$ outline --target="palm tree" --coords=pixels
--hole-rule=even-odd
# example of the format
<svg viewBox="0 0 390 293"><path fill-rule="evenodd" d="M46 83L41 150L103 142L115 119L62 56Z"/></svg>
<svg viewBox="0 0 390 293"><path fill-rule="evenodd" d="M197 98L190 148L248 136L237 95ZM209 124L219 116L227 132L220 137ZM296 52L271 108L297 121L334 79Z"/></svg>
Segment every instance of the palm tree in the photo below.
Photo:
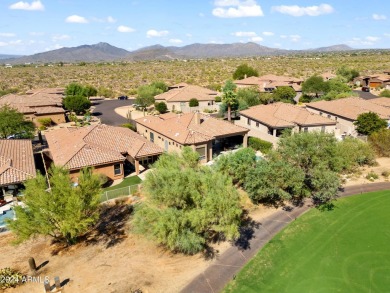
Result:
<svg viewBox="0 0 390 293"><path fill-rule="evenodd" d="M237 97L236 93L230 90L227 91L222 94L222 101L227 105L228 109L228 121L231 122L231 111L232 107L237 105L238 104Z"/></svg>

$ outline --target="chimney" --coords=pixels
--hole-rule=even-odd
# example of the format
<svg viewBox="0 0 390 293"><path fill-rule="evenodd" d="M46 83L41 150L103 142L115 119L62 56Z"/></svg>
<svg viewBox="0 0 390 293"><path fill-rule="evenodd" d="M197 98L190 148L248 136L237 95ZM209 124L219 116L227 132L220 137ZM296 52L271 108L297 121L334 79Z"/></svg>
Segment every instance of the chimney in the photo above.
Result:
<svg viewBox="0 0 390 293"><path fill-rule="evenodd" d="M200 125L201 123L201 119L200 114L199 112L195 112L194 116L195 124L196 125Z"/></svg>
<svg viewBox="0 0 390 293"><path fill-rule="evenodd" d="M245 74L244 77L245 80L247 78L247 74Z"/></svg>

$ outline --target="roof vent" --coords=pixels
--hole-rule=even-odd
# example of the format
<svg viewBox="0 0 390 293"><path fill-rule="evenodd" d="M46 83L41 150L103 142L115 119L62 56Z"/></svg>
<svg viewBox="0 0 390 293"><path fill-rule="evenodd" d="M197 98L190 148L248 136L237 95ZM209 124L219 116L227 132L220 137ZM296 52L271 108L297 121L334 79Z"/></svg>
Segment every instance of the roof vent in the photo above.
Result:
<svg viewBox="0 0 390 293"><path fill-rule="evenodd" d="M175 137L179 136L179 133L177 133L176 132Z"/></svg>

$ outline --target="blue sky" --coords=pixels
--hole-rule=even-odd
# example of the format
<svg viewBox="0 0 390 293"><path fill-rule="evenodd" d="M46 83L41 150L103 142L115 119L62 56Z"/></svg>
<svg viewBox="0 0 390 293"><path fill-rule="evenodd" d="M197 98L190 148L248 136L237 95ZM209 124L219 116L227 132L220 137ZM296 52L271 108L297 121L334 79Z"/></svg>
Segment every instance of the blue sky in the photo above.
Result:
<svg viewBox="0 0 390 293"><path fill-rule="evenodd" d="M287 49L306 49L344 43L354 48L390 48L390 1L384 0L323 0L316 1L294 0L198 0L188 1L164 0L21 0L0 0L0 54L32 54L60 48L105 42L131 51L142 47L156 44L182 46L194 43L227 43L252 41L265 46Z"/></svg>

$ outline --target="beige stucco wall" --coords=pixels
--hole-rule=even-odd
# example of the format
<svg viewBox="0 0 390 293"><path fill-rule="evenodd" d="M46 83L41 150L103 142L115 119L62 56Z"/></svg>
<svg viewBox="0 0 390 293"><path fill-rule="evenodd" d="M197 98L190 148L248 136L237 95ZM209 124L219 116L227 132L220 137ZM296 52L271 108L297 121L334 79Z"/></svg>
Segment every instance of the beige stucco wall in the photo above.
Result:
<svg viewBox="0 0 390 293"><path fill-rule="evenodd" d="M39 128L40 124L38 120L44 118L50 118L54 124L66 123L65 118L65 117L64 113L57 113L59 114L54 114L38 115L34 116L36 117L34 121L34 122Z"/></svg>
<svg viewBox="0 0 390 293"><path fill-rule="evenodd" d="M94 166L94 171L92 171L96 174L103 174L112 180L115 180L124 178L124 174L123 163L120 163L121 167L121 174L117 175L114 174L114 165L119 163L115 163L115 164L102 165L98 166ZM73 170L75 171L70 171L70 176L72 180L72 181L76 182L78 177L80 176L80 170Z"/></svg>
<svg viewBox="0 0 390 293"><path fill-rule="evenodd" d="M167 105L168 109L172 111L173 110L177 111L190 112L191 108L189 106L189 102L184 102L183 106L182 107L182 102L167 102ZM215 105L215 101L212 99L213 100L205 101L199 101L199 108L205 109L204 108L212 107L212 105ZM164 101L165 103L165 99L160 101ZM197 108L196 106L194 109Z"/></svg>
<svg viewBox="0 0 390 293"><path fill-rule="evenodd" d="M335 126L335 131L336 135L340 135L344 133L348 135L356 136L357 134L356 129L353 123L355 121L348 120L342 117L334 115L335 114L323 112L322 116L327 117L332 120L337 121L336 128ZM307 107L306 109L313 113L318 114L319 114L319 116L321 111Z"/></svg>

